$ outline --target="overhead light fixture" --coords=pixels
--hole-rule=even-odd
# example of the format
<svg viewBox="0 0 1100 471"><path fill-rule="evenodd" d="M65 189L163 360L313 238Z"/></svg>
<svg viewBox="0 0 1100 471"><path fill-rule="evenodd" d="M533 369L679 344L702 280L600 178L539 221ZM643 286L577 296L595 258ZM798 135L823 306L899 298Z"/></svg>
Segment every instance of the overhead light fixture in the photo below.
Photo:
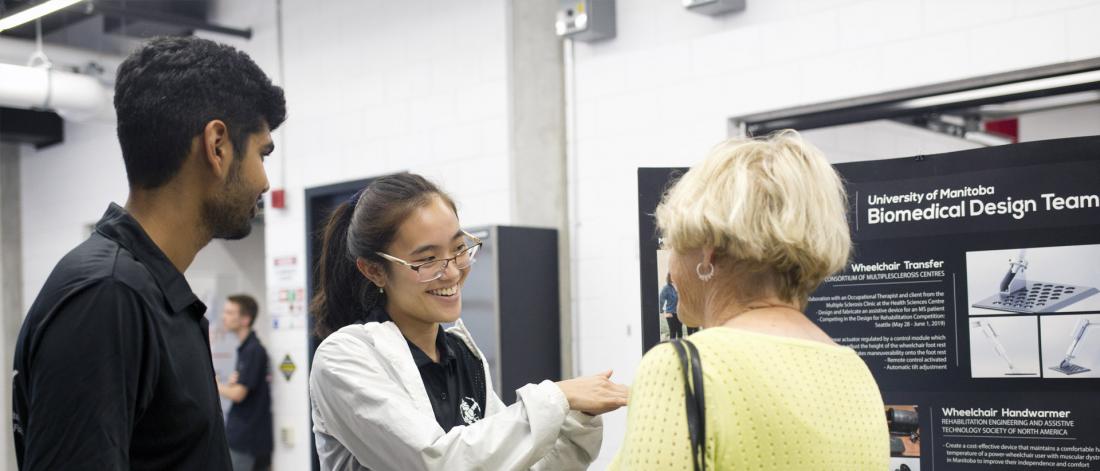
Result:
<svg viewBox="0 0 1100 471"><path fill-rule="evenodd" d="M717 16L745 10L745 0L682 0L682 5L690 11L703 14L710 16Z"/></svg>
<svg viewBox="0 0 1100 471"><path fill-rule="evenodd" d="M1100 103L1100 91L1087 91L1082 92L1020 100L1007 103L984 105L979 108L979 113L986 118L1010 117L1030 113Z"/></svg>
<svg viewBox="0 0 1100 471"><path fill-rule="evenodd" d="M805 130L885 119L898 119L915 118L931 113L944 113L977 109L984 106L1082 92L1100 92L1100 58L1060 63L905 89L751 114L729 118L731 134L762 135L784 128Z"/></svg>
<svg viewBox="0 0 1100 471"><path fill-rule="evenodd" d="M86 0L49 0L45 2L31 7L7 16L0 19L0 32L16 27L76 4Z"/></svg>
<svg viewBox="0 0 1100 471"><path fill-rule="evenodd" d="M911 99L899 103L897 107L903 109L919 109L980 100L1025 93L1100 82L1100 70L1092 71L1012 83L927 97Z"/></svg>

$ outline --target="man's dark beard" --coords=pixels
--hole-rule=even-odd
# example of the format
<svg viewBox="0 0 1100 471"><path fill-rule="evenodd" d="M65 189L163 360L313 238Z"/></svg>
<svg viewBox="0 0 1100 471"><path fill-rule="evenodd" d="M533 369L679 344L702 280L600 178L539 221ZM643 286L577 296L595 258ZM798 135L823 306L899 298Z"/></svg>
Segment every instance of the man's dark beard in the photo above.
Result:
<svg viewBox="0 0 1100 471"><path fill-rule="evenodd" d="M239 240L249 235L251 231L252 208L256 205L254 200L249 200L250 204L244 207L243 195L234 194L240 184L240 161L233 164L222 192L212 200L205 201L202 209L203 221L213 238L218 239Z"/></svg>

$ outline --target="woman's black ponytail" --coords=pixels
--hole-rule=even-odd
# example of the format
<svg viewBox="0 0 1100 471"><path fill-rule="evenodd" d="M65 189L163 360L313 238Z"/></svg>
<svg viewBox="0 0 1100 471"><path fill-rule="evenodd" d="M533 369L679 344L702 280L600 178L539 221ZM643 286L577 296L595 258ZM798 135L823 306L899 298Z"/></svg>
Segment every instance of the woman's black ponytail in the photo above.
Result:
<svg viewBox="0 0 1100 471"><path fill-rule="evenodd" d="M317 269L319 284L310 305L310 312L314 319L316 336L323 338L345 326L365 320L372 309L385 303L385 296L377 286L359 272L356 263L358 258L389 267L375 252L385 251L395 235L399 226L412 211L431 202L433 197L440 197L454 210L454 202L434 184L418 175L404 173L378 178L354 197L338 205L329 216L323 231L321 254Z"/></svg>
<svg viewBox="0 0 1100 471"><path fill-rule="evenodd" d="M347 243L347 234L354 211L355 200L349 200L341 203L333 210L324 226L320 259L317 267L319 286L311 302L310 311L314 318L316 335L322 339L341 327L358 321L364 317L370 301L379 294L377 288L358 271L355 260L348 250ZM375 302L370 302L372 307Z"/></svg>

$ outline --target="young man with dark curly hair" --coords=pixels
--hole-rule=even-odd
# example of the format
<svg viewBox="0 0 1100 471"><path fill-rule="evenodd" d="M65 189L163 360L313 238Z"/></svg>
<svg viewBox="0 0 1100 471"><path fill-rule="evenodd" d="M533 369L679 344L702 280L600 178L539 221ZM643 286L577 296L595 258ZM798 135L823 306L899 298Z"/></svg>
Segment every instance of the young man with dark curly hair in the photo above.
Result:
<svg viewBox="0 0 1100 471"><path fill-rule="evenodd" d="M55 267L24 320L15 352L13 406L15 448L21 469L230 469L230 459L211 357L205 306L192 291L183 275L199 250L214 238L237 239L248 236L261 196L269 187L262 159L274 150L270 133L286 118L284 94L245 53L211 41L189 37L152 39L130 55L119 67L114 100L118 119L118 135L129 184L129 197L124 207L111 203L90 237L66 255Z"/></svg>

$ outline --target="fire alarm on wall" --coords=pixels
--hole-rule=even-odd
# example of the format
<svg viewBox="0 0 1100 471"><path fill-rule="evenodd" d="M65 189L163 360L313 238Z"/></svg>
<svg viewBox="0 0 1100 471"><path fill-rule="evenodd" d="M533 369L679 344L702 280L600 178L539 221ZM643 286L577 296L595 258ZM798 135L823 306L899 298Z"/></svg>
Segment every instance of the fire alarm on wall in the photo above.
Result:
<svg viewBox="0 0 1100 471"><path fill-rule="evenodd" d="M276 189L271 191L271 207L278 209L285 209L285 189Z"/></svg>

